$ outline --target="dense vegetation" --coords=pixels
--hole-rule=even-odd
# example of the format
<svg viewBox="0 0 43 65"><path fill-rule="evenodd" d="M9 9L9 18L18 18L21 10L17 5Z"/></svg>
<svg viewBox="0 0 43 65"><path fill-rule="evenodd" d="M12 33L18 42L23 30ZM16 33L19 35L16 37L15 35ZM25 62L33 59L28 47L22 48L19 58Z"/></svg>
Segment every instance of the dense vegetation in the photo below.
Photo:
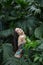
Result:
<svg viewBox="0 0 43 65"><path fill-rule="evenodd" d="M43 0L0 0L0 65L39 65L37 64L42 65L43 65ZM26 42L27 41L25 46L23 47L24 51L24 54L22 58L18 59L14 57L13 46L12 47L13 39L13 32L16 27L18 27L22 28L27 36Z"/></svg>

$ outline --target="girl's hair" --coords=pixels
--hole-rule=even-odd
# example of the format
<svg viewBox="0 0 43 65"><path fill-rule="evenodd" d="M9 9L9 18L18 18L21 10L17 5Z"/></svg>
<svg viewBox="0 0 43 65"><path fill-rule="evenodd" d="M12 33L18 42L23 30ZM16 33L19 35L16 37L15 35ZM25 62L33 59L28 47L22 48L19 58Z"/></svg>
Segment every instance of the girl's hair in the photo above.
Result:
<svg viewBox="0 0 43 65"><path fill-rule="evenodd" d="M14 37L13 48L15 52L17 51L18 47L18 38L19 34L18 36L17 32L14 31Z"/></svg>

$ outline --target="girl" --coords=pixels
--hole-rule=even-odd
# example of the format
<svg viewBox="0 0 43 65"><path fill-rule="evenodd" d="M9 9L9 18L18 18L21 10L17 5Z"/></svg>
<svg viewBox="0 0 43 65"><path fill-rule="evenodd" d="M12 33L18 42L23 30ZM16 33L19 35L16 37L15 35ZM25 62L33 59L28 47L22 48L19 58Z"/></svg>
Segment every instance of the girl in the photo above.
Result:
<svg viewBox="0 0 43 65"><path fill-rule="evenodd" d="M26 36L23 30L19 28L16 28L15 31L19 36L18 37L18 49L15 54L14 56L18 58L21 58L22 56L23 49L22 48L23 46L26 42Z"/></svg>

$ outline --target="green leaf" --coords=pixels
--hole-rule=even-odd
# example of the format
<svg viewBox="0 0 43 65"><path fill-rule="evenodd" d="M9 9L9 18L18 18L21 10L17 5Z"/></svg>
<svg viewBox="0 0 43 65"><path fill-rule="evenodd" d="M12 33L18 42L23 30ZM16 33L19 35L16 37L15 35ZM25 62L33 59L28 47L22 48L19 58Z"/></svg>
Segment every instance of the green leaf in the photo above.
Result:
<svg viewBox="0 0 43 65"><path fill-rule="evenodd" d="M43 0L36 0L34 1L38 2L41 7L43 7Z"/></svg>
<svg viewBox="0 0 43 65"><path fill-rule="evenodd" d="M35 33L35 37L41 39L43 38L43 23L40 27L36 28Z"/></svg>
<svg viewBox="0 0 43 65"><path fill-rule="evenodd" d="M1 31L0 33L0 37L7 37L13 34L13 29L9 29L7 30Z"/></svg>
<svg viewBox="0 0 43 65"><path fill-rule="evenodd" d="M35 55L34 62L35 62L41 58L37 55Z"/></svg>
<svg viewBox="0 0 43 65"><path fill-rule="evenodd" d="M21 7L25 8L28 4L29 3L25 0L17 0L16 2L21 5Z"/></svg>
<svg viewBox="0 0 43 65"><path fill-rule="evenodd" d="M36 48L39 44L37 41L33 41L30 43L31 47Z"/></svg>
<svg viewBox="0 0 43 65"><path fill-rule="evenodd" d="M5 61L9 58L13 56L13 48L11 44L9 43L5 43L2 45L3 51L3 60Z"/></svg>
<svg viewBox="0 0 43 65"><path fill-rule="evenodd" d="M35 14L40 14L41 12L41 10L40 9L36 9L34 13Z"/></svg>
<svg viewBox="0 0 43 65"><path fill-rule="evenodd" d="M38 49L43 50L43 43L41 43L38 47Z"/></svg>
<svg viewBox="0 0 43 65"><path fill-rule="evenodd" d="M34 15L37 14L41 14L41 9L36 7L35 5L31 5L29 11L33 13Z"/></svg>

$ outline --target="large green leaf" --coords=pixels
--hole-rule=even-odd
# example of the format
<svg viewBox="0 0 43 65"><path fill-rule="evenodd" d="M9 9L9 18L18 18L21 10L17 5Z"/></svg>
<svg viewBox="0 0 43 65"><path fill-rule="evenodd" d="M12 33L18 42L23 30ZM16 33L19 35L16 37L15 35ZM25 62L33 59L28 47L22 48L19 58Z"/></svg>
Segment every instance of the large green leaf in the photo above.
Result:
<svg viewBox="0 0 43 65"><path fill-rule="evenodd" d="M43 43L41 43L38 48L39 49L43 50Z"/></svg>
<svg viewBox="0 0 43 65"><path fill-rule="evenodd" d="M41 9L36 7L37 6L33 5L31 6L29 11L33 13L34 15L37 14L41 14Z"/></svg>
<svg viewBox="0 0 43 65"><path fill-rule="evenodd" d="M36 48L43 51L43 39L41 40L37 41L41 44Z"/></svg>
<svg viewBox="0 0 43 65"><path fill-rule="evenodd" d="M2 45L3 53L3 60L5 61L9 58L13 56L13 48L11 44L9 43L5 43Z"/></svg>
<svg viewBox="0 0 43 65"><path fill-rule="evenodd" d="M34 0L39 3L42 8L43 6L43 0Z"/></svg>
<svg viewBox="0 0 43 65"><path fill-rule="evenodd" d="M4 30L0 32L0 37L7 37L11 35L12 35L13 31L13 29L7 29L9 30Z"/></svg>
<svg viewBox="0 0 43 65"><path fill-rule="evenodd" d="M40 27L36 28L35 33L35 37L40 39L43 38L43 23Z"/></svg>

